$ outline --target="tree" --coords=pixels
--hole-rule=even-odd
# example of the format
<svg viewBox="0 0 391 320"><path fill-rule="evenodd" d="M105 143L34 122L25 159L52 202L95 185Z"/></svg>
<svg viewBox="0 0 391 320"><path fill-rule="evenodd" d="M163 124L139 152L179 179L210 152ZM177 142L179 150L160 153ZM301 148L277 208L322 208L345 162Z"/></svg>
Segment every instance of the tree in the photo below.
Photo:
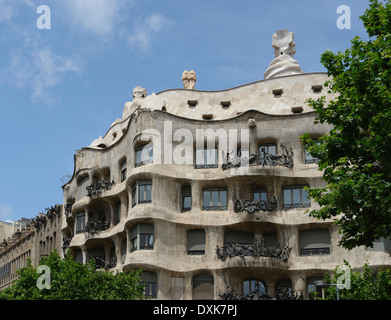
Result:
<svg viewBox="0 0 391 320"><path fill-rule="evenodd" d="M347 288L343 289L339 289L339 300L391 300L391 270L387 268L378 270L377 272L370 268L368 264L364 264L362 271L358 270L352 270L348 262L345 260L343 265L347 267L343 272L344 274L338 271L342 269L337 266L331 274L324 277L325 281L332 284L337 284L340 277L345 276L346 272L350 272L350 289ZM322 290L324 290L324 300L337 300L337 289L335 285ZM316 295L317 299L322 299L318 293Z"/></svg>
<svg viewBox="0 0 391 320"><path fill-rule="evenodd" d="M0 299L9 300L139 300L144 299L144 286L141 282L141 270L132 271L128 273L120 272L112 272L96 270L95 263L93 259L88 263L84 265L74 261L69 251L63 260L56 251L52 251L50 255L41 259L39 266L45 266L49 267L50 273L50 288L45 288L40 289L36 284L42 282L39 278L46 275L37 271L38 268L34 268L29 260L27 266L18 270L19 277L11 287L7 288L0 292Z"/></svg>
<svg viewBox="0 0 391 320"><path fill-rule="evenodd" d="M328 71L330 80L325 83L329 93L337 93L337 97L327 104L324 97L308 101L318 114L315 123L326 123L332 125L332 130L316 141L311 139L308 133L301 138L311 155L319 159L318 166L323 172L323 178L326 182L326 187L309 189L309 195L320 205L320 209L311 211L309 215L321 219L333 219L340 228L342 235L339 245L349 249L362 245L372 247L374 241L382 237L389 238L391 234L391 88L391 5L389 0L385 3L375 0L371 0L369 7L361 17L369 37L366 41L356 37L351 41L352 46L344 52L333 53L328 50L322 54L321 61Z"/></svg>

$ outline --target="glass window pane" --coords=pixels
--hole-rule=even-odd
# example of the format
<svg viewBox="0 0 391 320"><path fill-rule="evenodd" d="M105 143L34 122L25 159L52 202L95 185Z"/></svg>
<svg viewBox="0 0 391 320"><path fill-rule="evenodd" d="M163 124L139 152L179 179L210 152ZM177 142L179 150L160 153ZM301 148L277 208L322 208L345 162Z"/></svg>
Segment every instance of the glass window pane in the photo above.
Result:
<svg viewBox="0 0 391 320"><path fill-rule="evenodd" d="M292 189L293 193L293 202L294 204L298 204L301 203L301 197L300 199L301 189Z"/></svg>
<svg viewBox="0 0 391 320"><path fill-rule="evenodd" d="M244 295L248 295L250 292L250 283L247 279L246 281L243 281L243 293Z"/></svg>
<svg viewBox="0 0 391 320"><path fill-rule="evenodd" d="M141 161L141 150L137 150L139 151L136 151L136 163L140 163Z"/></svg>
<svg viewBox="0 0 391 320"><path fill-rule="evenodd" d="M196 165L203 165L204 163L203 152L205 151L202 149L196 149Z"/></svg>
<svg viewBox="0 0 391 320"><path fill-rule="evenodd" d="M145 186L146 188L146 199L147 201L151 201L152 197L151 198L152 187L151 185L147 185Z"/></svg>
<svg viewBox="0 0 391 320"><path fill-rule="evenodd" d="M224 189L223 191L220 191L220 206L225 207L227 206L227 193Z"/></svg>
<svg viewBox="0 0 391 320"><path fill-rule="evenodd" d="M219 191L212 191L212 206L215 207L219 206Z"/></svg>
<svg viewBox="0 0 391 320"><path fill-rule="evenodd" d="M203 206L210 206L210 191L204 191L203 194Z"/></svg>
<svg viewBox="0 0 391 320"><path fill-rule="evenodd" d="M212 165L217 164L217 149L205 149L204 157L205 164Z"/></svg>
<svg viewBox="0 0 391 320"><path fill-rule="evenodd" d="M309 193L308 195L308 190L302 189L302 198L303 198L302 202L304 203L308 203L310 202Z"/></svg>
<svg viewBox="0 0 391 320"><path fill-rule="evenodd" d="M284 204L288 204L288 205L292 204L291 193L291 189L284 189Z"/></svg>
<svg viewBox="0 0 391 320"><path fill-rule="evenodd" d="M276 156L277 152L276 151L276 146L274 145L269 145L268 147L268 151L269 155L271 155Z"/></svg>
<svg viewBox="0 0 391 320"><path fill-rule="evenodd" d="M140 186L139 187L139 202L141 202L145 200L145 187L147 186L142 185Z"/></svg>
<svg viewBox="0 0 391 320"><path fill-rule="evenodd" d="M192 201L191 197L187 196L183 198L183 208L191 208Z"/></svg>

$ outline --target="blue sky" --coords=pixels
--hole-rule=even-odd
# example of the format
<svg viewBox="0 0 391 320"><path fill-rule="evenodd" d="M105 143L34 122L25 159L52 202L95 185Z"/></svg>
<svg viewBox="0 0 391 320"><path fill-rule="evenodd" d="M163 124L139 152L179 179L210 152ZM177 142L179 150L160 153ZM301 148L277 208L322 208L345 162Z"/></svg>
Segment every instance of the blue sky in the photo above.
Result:
<svg viewBox="0 0 391 320"><path fill-rule="evenodd" d="M345 50L356 35L367 38L360 17L368 6L368 0L339 1L331 0L266 1L260 0L170 0L0 0L0 207L0 220L14 220L22 217L31 218L55 203L62 204L62 179L73 172L73 156L76 150L88 145L100 135L104 135L114 120L121 117L124 103L132 100L132 90L137 84L147 89L149 94L163 90L182 87L181 75L184 70L195 69L197 76L196 90L221 90L263 79L263 75L273 58L272 35L278 29L288 29L295 32L296 58L304 72L326 71L319 61L321 53L328 49L334 51ZM340 5L348 5L351 11L351 29L338 29L336 23L338 18L337 9ZM36 12L40 4L50 7L51 29L37 29L37 20L42 15Z"/></svg>

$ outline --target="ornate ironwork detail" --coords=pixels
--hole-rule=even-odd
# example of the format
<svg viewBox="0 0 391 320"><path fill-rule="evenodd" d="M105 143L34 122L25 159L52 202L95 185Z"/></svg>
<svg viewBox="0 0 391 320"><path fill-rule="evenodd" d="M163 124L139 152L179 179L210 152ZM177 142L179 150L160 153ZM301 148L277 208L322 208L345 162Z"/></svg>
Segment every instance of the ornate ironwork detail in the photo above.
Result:
<svg viewBox="0 0 391 320"><path fill-rule="evenodd" d="M277 300L304 300L304 297L302 292L300 291L293 294L291 289L289 288L277 288L276 291Z"/></svg>
<svg viewBox="0 0 391 320"><path fill-rule="evenodd" d="M89 192L86 194L90 197L93 195L100 195L102 191L106 190L110 190L113 185L115 185L114 179L112 182L103 181L99 182L95 182L85 188Z"/></svg>
<svg viewBox="0 0 391 320"><path fill-rule="evenodd" d="M47 220L46 217L47 216L36 216L36 217L32 219L32 222L35 228L38 229L39 229L41 224L46 225Z"/></svg>
<svg viewBox="0 0 391 320"><path fill-rule="evenodd" d="M262 211L275 212L277 209L277 201L274 195L273 198L266 200L267 201L261 200L260 202L256 200L236 200L234 206L234 211L237 213L244 211L246 211L251 214L255 212Z"/></svg>
<svg viewBox="0 0 391 320"><path fill-rule="evenodd" d="M73 237L71 234L69 237L63 237L62 241L63 241L62 249L64 250L64 253L66 249L69 248L71 242Z"/></svg>
<svg viewBox="0 0 391 320"><path fill-rule="evenodd" d="M69 197L66 204L64 204L64 211L66 216L69 216L67 215L71 214L73 204L75 203L75 198L71 197L70 199Z"/></svg>
<svg viewBox="0 0 391 320"><path fill-rule="evenodd" d="M254 244L240 244L234 241L229 242L226 247L221 247L217 246L216 251L217 257L224 262L228 258L239 256L265 257L278 258L286 261L289 259L291 247L290 249L286 244L283 249L278 241L274 247L265 247L262 240Z"/></svg>
<svg viewBox="0 0 391 320"><path fill-rule="evenodd" d="M90 221L86 223L84 231L88 233L93 234L106 230L110 227L110 223L111 222L98 220L99 221Z"/></svg>
<svg viewBox="0 0 391 320"><path fill-rule="evenodd" d="M262 147L259 155L255 154L250 154L249 158L242 156L239 150L238 154L231 157L229 152L226 156L222 165L222 169L225 170L232 168L235 168L247 165L278 166L283 166L292 169L294 165L293 160L293 152L291 147L289 148L282 144L280 144L282 151L282 155L273 155L268 153L265 148Z"/></svg>
<svg viewBox="0 0 391 320"><path fill-rule="evenodd" d="M61 212L61 206L57 204L54 207L52 206L49 208L44 209L47 211L46 214L46 215L51 221L54 217L54 214L60 214Z"/></svg>
<svg viewBox="0 0 391 320"><path fill-rule="evenodd" d="M271 297L270 295L264 294L260 295L259 284L257 283L254 290L250 293L245 295L237 293L237 284L233 287L227 286L226 290L223 294L219 294L219 297L223 300L304 300L303 292L297 292L293 294L291 289L289 288L276 289L276 298Z"/></svg>
<svg viewBox="0 0 391 320"><path fill-rule="evenodd" d="M117 262L117 258L115 257L110 258L110 260L109 261L105 261L103 258L99 257L95 257L96 266L97 270L98 268L102 268L106 269L113 268L116 266Z"/></svg>
<svg viewBox="0 0 391 320"><path fill-rule="evenodd" d="M237 285L235 285L235 289L229 286L227 286L227 290L223 294L219 294L219 297L223 300L271 300L274 298L264 293L262 294L261 295L259 285L257 282L253 291L246 295L237 293Z"/></svg>

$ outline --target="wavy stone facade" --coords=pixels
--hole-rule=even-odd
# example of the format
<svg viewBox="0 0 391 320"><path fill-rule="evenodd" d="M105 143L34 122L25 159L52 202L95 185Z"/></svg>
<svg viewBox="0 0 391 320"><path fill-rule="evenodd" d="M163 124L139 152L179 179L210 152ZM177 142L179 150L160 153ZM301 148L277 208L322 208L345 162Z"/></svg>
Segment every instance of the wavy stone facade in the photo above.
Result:
<svg viewBox="0 0 391 320"><path fill-rule="evenodd" d="M202 91L187 89L175 89L148 96L146 89L135 87L132 101L125 104L122 118L115 121L104 137L96 140L89 146L76 152L73 177L64 187L64 212L62 226L64 246L71 248L77 261L84 262L94 256L105 269L126 271L140 268L144 270L143 280L146 284L146 294L159 299L219 299L227 293L227 288L247 297L259 289L260 293L276 298L283 292L307 298L314 282L346 260L355 268L363 265L367 261L373 267L391 265L391 259L383 242L371 250L360 248L348 251L338 247L339 236L337 227L330 221L320 221L309 217L305 210L317 206L308 200L304 186L315 187L325 185L315 160L307 155L300 136L307 132L315 139L331 129L326 125L314 125L316 114L304 101L308 98L316 98L322 95L332 98L322 86L328 78L324 73L298 74L272 78L221 91Z"/></svg>

